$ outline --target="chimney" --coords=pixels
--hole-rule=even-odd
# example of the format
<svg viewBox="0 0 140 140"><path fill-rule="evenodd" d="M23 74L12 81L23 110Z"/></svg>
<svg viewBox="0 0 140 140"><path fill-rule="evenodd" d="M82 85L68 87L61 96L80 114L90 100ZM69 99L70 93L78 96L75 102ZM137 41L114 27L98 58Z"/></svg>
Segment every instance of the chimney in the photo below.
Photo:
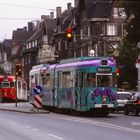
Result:
<svg viewBox="0 0 140 140"><path fill-rule="evenodd" d="M53 19L54 19L54 12L50 12L50 18Z"/></svg>
<svg viewBox="0 0 140 140"><path fill-rule="evenodd" d="M67 3L67 10L70 11L72 7L71 8L71 3Z"/></svg>
<svg viewBox="0 0 140 140"><path fill-rule="evenodd" d="M28 22L28 31L33 31L34 25L32 22Z"/></svg>
<svg viewBox="0 0 140 140"><path fill-rule="evenodd" d="M79 0L74 0L74 7L77 7L79 2Z"/></svg>
<svg viewBox="0 0 140 140"><path fill-rule="evenodd" d="M25 25L23 28L24 31L27 31L27 27Z"/></svg>
<svg viewBox="0 0 140 140"><path fill-rule="evenodd" d="M59 17L61 16L61 7L56 7L56 16Z"/></svg>

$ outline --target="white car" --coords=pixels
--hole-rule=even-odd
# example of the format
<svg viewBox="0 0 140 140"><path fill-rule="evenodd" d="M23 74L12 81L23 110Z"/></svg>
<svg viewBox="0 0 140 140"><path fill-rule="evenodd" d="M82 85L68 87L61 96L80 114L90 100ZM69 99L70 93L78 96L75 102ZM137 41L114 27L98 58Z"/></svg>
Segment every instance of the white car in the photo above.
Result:
<svg viewBox="0 0 140 140"><path fill-rule="evenodd" d="M132 96L132 92L122 91L118 91L117 94L117 100L118 106L117 107L117 111L123 111L124 110L124 106L131 97Z"/></svg>

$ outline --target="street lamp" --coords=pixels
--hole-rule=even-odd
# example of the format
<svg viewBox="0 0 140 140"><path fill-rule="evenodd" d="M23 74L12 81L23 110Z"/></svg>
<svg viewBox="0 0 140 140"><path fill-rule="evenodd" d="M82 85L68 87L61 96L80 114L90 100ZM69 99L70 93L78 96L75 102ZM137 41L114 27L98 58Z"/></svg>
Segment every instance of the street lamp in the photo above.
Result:
<svg viewBox="0 0 140 140"><path fill-rule="evenodd" d="M95 55L95 51L94 50L90 50L89 55L92 57L96 56Z"/></svg>

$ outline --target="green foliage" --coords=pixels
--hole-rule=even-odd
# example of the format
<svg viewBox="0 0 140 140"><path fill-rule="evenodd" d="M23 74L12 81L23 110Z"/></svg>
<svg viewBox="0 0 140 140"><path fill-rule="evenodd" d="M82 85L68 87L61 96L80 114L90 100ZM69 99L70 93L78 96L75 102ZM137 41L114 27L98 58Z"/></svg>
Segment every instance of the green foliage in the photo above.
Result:
<svg viewBox="0 0 140 140"><path fill-rule="evenodd" d="M140 19L139 21L140 17L140 1L138 0L121 0L121 4L123 8L124 6L125 10L127 16L125 24L125 28L127 33L128 33L126 37L127 40L131 43L136 43L140 41Z"/></svg>
<svg viewBox="0 0 140 140"><path fill-rule="evenodd" d="M3 68L1 66L0 69L0 74L2 74L2 76L5 72Z"/></svg>
<svg viewBox="0 0 140 140"><path fill-rule="evenodd" d="M125 39L123 46L120 47L120 54L118 58L118 64L121 68L120 76L118 82L119 80L119 86L121 86L123 82L128 82L130 86L130 89L132 89L136 88L137 80L137 70L135 66L135 63L137 58L138 52L137 54L138 50L135 46L134 44L128 44L130 43L126 40Z"/></svg>
<svg viewBox="0 0 140 140"><path fill-rule="evenodd" d="M140 1L138 0L121 0L121 6L125 8L125 11L127 16L125 24L125 29L127 33L124 40L123 39L123 44L120 48L120 54L118 58L118 65L122 66L121 67L121 71L120 76L118 82L119 80L119 85L122 85L123 82L128 82L130 86L130 89L136 88L137 82L137 70L135 66L135 63L137 58L139 54L139 48L137 48L137 43L140 42Z"/></svg>

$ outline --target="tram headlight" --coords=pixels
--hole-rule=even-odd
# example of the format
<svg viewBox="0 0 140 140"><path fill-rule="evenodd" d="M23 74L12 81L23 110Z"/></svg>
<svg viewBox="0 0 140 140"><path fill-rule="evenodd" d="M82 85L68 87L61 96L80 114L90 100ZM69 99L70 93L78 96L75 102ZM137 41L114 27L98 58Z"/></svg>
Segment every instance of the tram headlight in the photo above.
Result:
<svg viewBox="0 0 140 140"><path fill-rule="evenodd" d="M103 96L102 98L102 102L105 103L106 103L107 99L107 96Z"/></svg>

